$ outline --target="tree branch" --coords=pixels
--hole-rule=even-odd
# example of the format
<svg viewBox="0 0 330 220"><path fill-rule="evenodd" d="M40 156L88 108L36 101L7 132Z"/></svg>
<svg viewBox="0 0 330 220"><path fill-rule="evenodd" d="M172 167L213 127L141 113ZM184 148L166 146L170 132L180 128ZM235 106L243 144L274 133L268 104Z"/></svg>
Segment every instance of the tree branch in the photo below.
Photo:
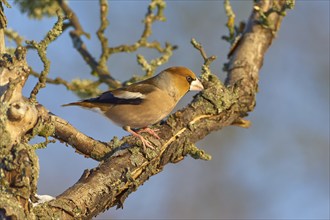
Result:
<svg viewBox="0 0 330 220"><path fill-rule="evenodd" d="M188 154L195 150L192 143L202 139L211 132L232 124L254 109L258 82L258 73L262 65L264 56L274 37L274 32L278 31L283 15L273 11L267 15L267 22L277 29L267 28L260 24L260 11L265 12L272 10L272 7L285 7L287 1L259 1L255 4L261 10L254 10L251 15L246 29L237 45L231 53L228 71L228 76L224 85L212 74L203 73L202 80L205 91L195 96L193 101L185 108L173 114L161 125L156 126L160 131L160 141L151 137L148 139L157 146L155 150L148 149L142 153L140 147L136 147L134 137L124 137L125 142L120 150L108 157L97 167L91 170L86 170L78 182L52 201L36 206L34 212L38 218L47 218L56 216L63 219L76 218L89 219L112 206L121 207L127 196L152 176L160 172L167 163L180 161Z"/></svg>
<svg viewBox="0 0 330 220"><path fill-rule="evenodd" d="M82 34L86 36L88 38L90 38L90 35L83 30L82 26L81 26L78 18L65 1L61 0L57 0L60 6L64 12L68 17L70 21L71 26L74 27L74 31L70 31L70 35L72 39L74 46L86 62L91 68L93 73L94 73L98 76L101 81L105 83L111 88L116 88L120 86L122 84L112 77L109 71L98 64L98 63L91 54L88 50L81 37Z"/></svg>
<svg viewBox="0 0 330 220"><path fill-rule="evenodd" d="M46 51L49 44L53 41L59 36L61 35L64 18L63 16L59 15L58 16L58 20L53 27L46 35L42 41L38 43L34 41L27 41L28 45L29 44L38 51L38 54L40 58L44 65L44 68L41 73L39 77L39 80L33 89L30 94L30 100L32 101L36 101L36 96L40 89L45 87L46 85L46 78L50 70L50 62L47 58L46 55Z"/></svg>
<svg viewBox="0 0 330 220"><path fill-rule="evenodd" d="M49 134L49 135L74 147L78 153L82 154L86 157L89 157L99 161L103 160L106 155L112 150L112 146L106 143L99 141L95 140L92 138L87 136L75 128L65 120L51 113L45 108L39 104L38 109L39 118L44 122L45 126L48 126L48 130L52 130L53 132Z"/></svg>
<svg viewBox="0 0 330 220"><path fill-rule="evenodd" d="M200 159L207 159L211 157L195 147L193 143L202 139L211 132L232 124L244 125L243 117L254 108L258 82L258 74L263 62L264 55L279 29L284 12L291 5L286 1L265 1L257 1L244 32L229 54L228 75L225 85L214 75L210 71L209 66L213 58L207 56L201 45L195 41L192 42L201 54L204 60L202 79L205 91L195 96L192 102L185 108L173 114L164 122L155 126L160 129L159 140L149 136L147 138L157 146L155 150L147 149L143 151L140 146L136 146L136 140L133 136L124 137L119 142L116 138L109 143L97 141L83 134L64 120L50 113L47 109L27 99L22 96L22 89L29 73L29 68L25 60L26 49L22 47L17 48L14 55L4 54L0 57L0 99L2 103L0 107L0 163L1 184L0 191L0 216L19 219L50 219L54 218L67 219L89 219L112 206L121 207L128 195L152 176L160 172L166 164L181 161L187 154ZM79 181L60 195L54 200L32 207L30 200L34 202L39 169L37 157L28 142L32 138L37 135L47 137L51 136L70 144L79 152L89 157L102 161L96 168L85 171ZM160 2L155 0L150 6L150 10ZM151 16L163 16L159 9L156 15L147 13ZM47 78L44 73L42 82ZM148 31L141 36L148 36Z"/></svg>

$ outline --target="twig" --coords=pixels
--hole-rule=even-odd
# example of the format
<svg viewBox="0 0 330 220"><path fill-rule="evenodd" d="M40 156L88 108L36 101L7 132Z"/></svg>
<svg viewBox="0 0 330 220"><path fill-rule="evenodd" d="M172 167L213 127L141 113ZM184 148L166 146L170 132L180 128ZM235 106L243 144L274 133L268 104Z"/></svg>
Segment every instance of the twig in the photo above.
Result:
<svg viewBox="0 0 330 220"><path fill-rule="evenodd" d="M88 79L82 80L78 79L74 79L70 82L67 81L60 77L57 77L53 79L48 77L46 77L46 83L57 85L62 85L66 87L69 90L75 93L80 97L83 98L95 96L100 94L101 92L98 88L98 87L101 83L101 82L97 80L96 81L86 80ZM30 67L30 75L31 75L38 78L40 77L40 74L36 72Z"/></svg>
<svg viewBox="0 0 330 220"><path fill-rule="evenodd" d="M74 27L74 31L77 36L85 35L88 38L90 38L90 34L84 31L80 23L78 18L74 12L68 5L65 0L57 0L57 1L59 5L62 9L64 13L68 18L70 22L70 25Z"/></svg>
<svg viewBox="0 0 330 220"><path fill-rule="evenodd" d="M45 137L45 141L43 142L37 143L32 145L31 147L34 149L42 149L46 148L49 143L56 143L56 139L53 139L49 140L48 137Z"/></svg>
<svg viewBox="0 0 330 220"><path fill-rule="evenodd" d="M163 0L152 0L148 8L144 21L144 29L139 39L131 45L121 45L114 47L108 47L108 39L104 36L104 32L109 23L107 19L108 9L108 4L106 0L100 0L100 17L101 23L97 33L97 35L101 43L102 51L99 62L94 58L88 50L80 36L82 34L86 34L83 30L76 15L68 5L63 0L58 0L60 6L63 10L65 14L69 17L71 26L75 28L75 30L70 32L70 35L73 41L74 46L92 70L92 74L98 76L101 82L106 83L111 88L116 88L122 85L119 81L112 77L107 67L106 62L112 54L124 52L133 52L141 48L152 48L163 54L159 57L149 62L141 55L138 56L138 62L146 72L145 76L138 78L140 80L149 77L153 75L157 67L168 61L172 54L172 51L178 47L166 43L164 47L157 41L148 42L148 39L152 33L152 24L156 21L166 21L163 12L166 5ZM133 77L125 83L130 83L136 81L137 77Z"/></svg>
<svg viewBox="0 0 330 220"><path fill-rule="evenodd" d="M273 13L279 14L281 16L285 16L286 14L286 10L289 9L293 9L295 5L295 0L289 0L285 1L285 4L280 4L277 2L275 2L273 6L269 9L267 11L263 11L256 3L253 8L253 9L259 13L259 20L256 21L265 28L270 29L274 35L276 34L279 28L279 26L277 26L268 21L269 16Z"/></svg>
<svg viewBox="0 0 330 220"><path fill-rule="evenodd" d="M116 88L120 86L121 84L120 82L113 78L107 70L100 67L97 62L94 58L89 52L86 46L83 42L80 37L75 34L74 32L70 32L70 35L73 41L74 46L81 55L86 62L86 63L91 67L93 76L94 74L98 76L100 80L101 81L105 83L111 88Z"/></svg>
<svg viewBox="0 0 330 220"><path fill-rule="evenodd" d="M158 52L162 54L159 58L154 59L149 62L141 55L138 55L137 58L138 64L142 66L143 69L146 73L144 77L141 77L141 79L147 78L153 75L157 67L167 62L171 56L173 51L178 47L174 46L167 42L164 47L157 41L148 42L148 38L152 35L152 26L154 22L159 21L165 21L166 19L163 12L167 4L162 0L153 0L149 5L148 10L145 16L144 21L144 29L139 39L134 43L130 45L121 45L114 47L109 47L107 51L108 55L109 56L113 54L124 52L134 52L141 48L148 48L157 50ZM135 80L135 78L130 79L126 82L130 82L131 80ZM158 10L155 12L153 11Z"/></svg>
<svg viewBox="0 0 330 220"><path fill-rule="evenodd" d="M197 42L193 37L191 41L191 42L194 47L195 48L200 52L202 57L203 57L204 61L204 65L208 67L209 67L209 66L217 57L214 55L213 55L209 57L207 56L205 51L201 44Z"/></svg>
<svg viewBox="0 0 330 220"><path fill-rule="evenodd" d="M107 0L100 0L100 26L97 32L97 35L100 41L101 45L102 51L99 62L99 66L103 69L107 69L107 67L106 63L108 59L109 55L107 52L108 44L108 39L104 36L104 32L109 24L109 22L107 18L108 12L108 4Z"/></svg>
<svg viewBox="0 0 330 220"><path fill-rule="evenodd" d="M235 40L236 36L235 31L235 13L233 11L229 0L225 0L224 2L224 6L227 17L228 18L227 21L226 25L229 31L229 36L223 36L224 40L225 39L232 44Z"/></svg>
<svg viewBox="0 0 330 220"><path fill-rule="evenodd" d="M11 8L11 5L6 1L8 0L1 0L4 5L8 8Z"/></svg>
<svg viewBox="0 0 330 220"><path fill-rule="evenodd" d="M144 77L142 78L148 78L152 76L155 72L157 68L165 63L169 60L173 53L173 50L177 48L177 47L170 44L171 43L166 43L165 48L161 50L162 55L159 57L151 60L150 63L140 54L137 55L137 60L138 64L142 66L142 68L146 73Z"/></svg>
<svg viewBox="0 0 330 220"><path fill-rule="evenodd" d="M64 85L67 89L72 90L73 88L73 87L70 83L63 79L59 77L58 77L54 79L53 79L46 77L46 83L54 84L59 85L59 84ZM38 78L40 78L40 74L36 72L30 67L30 75L34 76Z"/></svg>
<svg viewBox="0 0 330 220"><path fill-rule="evenodd" d="M144 30L141 36L141 41L145 41L152 33L152 24L156 21L165 21L166 19L164 16L163 12L165 7L166 7L166 3L162 0L152 0L148 8L148 12L147 13L144 21L145 25ZM157 13L155 14L153 13L153 9L154 11L156 7L157 9Z"/></svg>
<svg viewBox="0 0 330 220"><path fill-rule="evenodd" d="M163 11L166 5L164 1L162 0L152 0L148 8L148 11L143 22L145 23L144 29L140 37L134 44L130 45L121 45L116 47L112 47L108 48L108 51L109 55L121 52L133 52L140 48L151 48L155 49L159 52L163 52L163 49L158 41L148 42L148 39L152 33L152 24L156 21L165 21L165 18L163 14ZM153 13L154 9L157 8L157 10L156 14Z"/></svg>
<svg viewBox="0 0 330 220"><path fill-rule="evenodd" d="M19 33L15 31L12 29L7 29L9 28L5 29L5 32L4 32L6 36L7 36L9 40L13 40L16 44L18 46L22 46L22 44L24 40L24 38L18 34Z"/></svg>
<svg viewBox="0 0 330 220"><path fill-rule="evenodd" d="M91 67L92 71L92 75L97 75L101 81L105 83L111 88L115 88L120 87L121 83L112 77L110 73L107 69L101 67L95 59L88 50L86 46L80 36L84 35L88 38L90 38L90 35L83 30L82 26L81 26L78 18L71 8L70 8L66 2L62 0L58 0L58 2L60 6L64 12L68 17L71 25L74 29L73 31L70 31L70 37L72 38L73 44L74 46L89 66Z"/></svg>
<svg viewBox="0 0 330 220"><path fill-rule="evenodd" d="M63 22L65 18L62 15L58 14L58 19L57 21L51 30L47 33L45 37L42 41L38 43L34 41L26 41L27 44L29 44L34 47L37 51L40 58L44 65L44 68L40 75L39 80L33 89L30 94L30 100L32 101L36 101L36 96L40 89L45 87L46 85L46 78L49 73L50 67L50 62L47 58L46 53L47 48L50 43L54 41L57 37L61 35L62 31Z"/></svg>

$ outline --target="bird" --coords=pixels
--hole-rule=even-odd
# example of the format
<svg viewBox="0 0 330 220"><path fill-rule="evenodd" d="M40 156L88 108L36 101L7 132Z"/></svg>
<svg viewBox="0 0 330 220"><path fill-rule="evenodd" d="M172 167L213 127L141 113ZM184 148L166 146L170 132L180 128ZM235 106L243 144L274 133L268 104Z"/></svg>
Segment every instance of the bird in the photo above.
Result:
<svg viewBox="0 0 330 220"><path fill-rule="evenodd" d="M129 133L141 140L144 150L147 147L154 149L153 145L140 134L141 133L146 132L158 139L160 139L156 131L148 127L159 122L170 114L181 98L189 91L202 91L204 88L202 84L193 71L183 66L175 66L166 69L154 76L145 80L131 84L127 86L104 92L100 96L66 104L62 106L78 106L92 110L96 110Z"/></svg>

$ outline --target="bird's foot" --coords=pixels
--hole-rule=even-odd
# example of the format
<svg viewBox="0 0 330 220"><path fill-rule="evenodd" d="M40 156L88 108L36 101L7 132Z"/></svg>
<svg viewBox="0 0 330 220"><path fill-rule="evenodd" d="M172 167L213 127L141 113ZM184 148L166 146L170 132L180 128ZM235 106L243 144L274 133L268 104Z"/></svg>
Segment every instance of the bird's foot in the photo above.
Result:
<svg viewBox="0 0 330 220"><path fill-rule="evenodd" d="M156 132L157 131L159 131L159 129L152 129L148 127L140 129L136 132L138 133L142 133L144 132L148 133L158 139L160 139L160 138Z"/></svg>
<svg viewBox="0 0 330 220"><path fill-rule="evenodd" d="M142 142L144 151L146 150L146 146L147 147L151 149L155 149L153 145L152 146L151 142L145 139L141 136L139 136L139 137Z"/></svg>
<svg viewBox="0 0 330 220"><path fill-rule="evenodd" d="M142 136L138 133L140 133L140 131L136 132L129 127L127 126L123 128L125 129L123 130L125 130L133 135L133 136L138 137L141 141L142 142L144 151L146 150L146 147L153 149L155 149L151 143L151 142L147 140ZM147 131L146 131L146 132L150 133ZM158 136L156 133L155 134Z"/></svg>

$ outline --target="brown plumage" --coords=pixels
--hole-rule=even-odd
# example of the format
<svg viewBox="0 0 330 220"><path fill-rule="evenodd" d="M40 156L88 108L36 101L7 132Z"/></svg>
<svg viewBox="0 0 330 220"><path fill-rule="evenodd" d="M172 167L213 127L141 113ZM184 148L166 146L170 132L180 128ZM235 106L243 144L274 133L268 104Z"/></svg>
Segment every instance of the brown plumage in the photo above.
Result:
<svg viewBox="0 0 330 220"><path fill-rule="evenodd" d="M200 91L204 88L193 72L187 68L183 67L171 67L161 72L157 75L153 77L140 82L135 83L125 87L106 92L97 97L67 104L62 106L71 106L75 105L90 109L97 109L104 115L118 125L135 136L139 137L142 142L144 147L146 146L153 148L150 142L146 140L138 133L141 132L147 132L158 138L159 138L157 134L147 126L155 124L167 116L173 109L181 98L190 90ZM140 129L137 132L131 129Z"/></svg>

